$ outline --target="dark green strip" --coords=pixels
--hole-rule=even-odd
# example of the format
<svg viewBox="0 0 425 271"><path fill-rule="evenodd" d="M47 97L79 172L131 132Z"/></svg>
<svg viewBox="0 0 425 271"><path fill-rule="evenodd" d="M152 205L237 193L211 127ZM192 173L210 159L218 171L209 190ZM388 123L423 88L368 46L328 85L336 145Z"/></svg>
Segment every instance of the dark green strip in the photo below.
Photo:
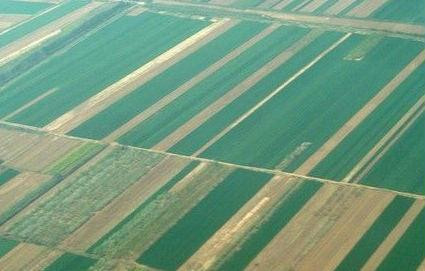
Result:
<svg viewBox="0 0 425 271"><path fill-rule="evenodd" d="M374 252L385 239L391 231L398 223L402 217L413 203L413 199L400 196L397 196L387 207L370 228L362 237L359 241L336 269L338 271L360 270Z"/></svg>
<svg viewBox="0 0 425 271"><path fill-rule="evenodd" d="M65 253L55 261L46 268L45 271L71 271L69 270L82 271L87 270L97 262L96 260L86 257L69 253Z"/></svg>
<svg viewBox="0 0 425 271"><path fill-rule="evenodd" d="M425 257L425 210L424 208L409 227L405 233L397 243L386 257L377 270L380 271L387 271L412 270L416 270L424 259Z"/></svg>
<svg viewBox="0 0 425 271"><path fill-rule="evenodd" d="M20 173L19 171L12 169L7 169L7 170L1 173L0 176L0 186L4 184L9 181Z"/></svg>
<svg viewBox="0 0 425 271"><path fill-rule="evenodd" d="M282 229L298 212L305 204L318 190L322 185L322 183L311 181L307 181L303 183L277 206L275 210L267 220L248 236L240 247L227 257L222 260L217 269L223 271L230 270L228 271L243 270L266 246Z"/></svg>
<svg viewBox="0 0 425 271"><path fill-rule="evenodd" d="M200 247L258 191L262 187L267 183L271 176L264 173L238 169L231 174L224 180L197 205L147 250L139 258L137 262L150 266L164 270L175 270L182 264Z"/></svg>
<svg viewBox="0 0 425 271"><path fill-rule="evenodd" d="M0 258L7 254L10 251L19 243L16 241L7 239L0 237Z"/></svg>

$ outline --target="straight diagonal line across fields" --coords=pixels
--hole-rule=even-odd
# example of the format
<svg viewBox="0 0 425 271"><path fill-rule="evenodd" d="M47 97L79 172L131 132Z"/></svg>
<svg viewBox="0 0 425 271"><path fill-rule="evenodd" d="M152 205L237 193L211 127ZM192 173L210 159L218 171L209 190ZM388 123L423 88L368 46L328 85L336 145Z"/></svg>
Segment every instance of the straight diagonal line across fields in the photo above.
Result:
<svg viewBox="0 0 425 271"><path fill-rule="evenodd" d="M301 69L295 74L276 89L265 98L244 114L239 117L238 119L228 126L215 136L208 142L193 154L194 157L199 155L208 148L220 139L226 134L240 123L246 119L259 109L262 106L270 100L276 95L287 87L291 83L304 73L306 71L319 61L330 52L352 35L348 33L328 48L321 53L312 61Z"/></svg>

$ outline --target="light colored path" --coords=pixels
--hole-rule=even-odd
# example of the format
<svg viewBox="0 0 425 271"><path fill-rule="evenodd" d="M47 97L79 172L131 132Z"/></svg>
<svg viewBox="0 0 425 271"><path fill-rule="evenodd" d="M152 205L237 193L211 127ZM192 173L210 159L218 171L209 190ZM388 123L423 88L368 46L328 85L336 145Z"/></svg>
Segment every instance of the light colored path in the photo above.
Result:
<svg viewBox="0 0 425 271"><path fill-rule="evenodd" d="M166 137L153 147L153 149L165 151L181 140L216 114L247 91L261 80L283 64L292 57L307 46L319 36L323 33L318 30L313 30L303 37L294 43L288 48L262 67L222 96L217 100L205 108L203 110Z"/></svg>
<svg viewBox="0 0 425 271"><path fill-rule="evenodd" d="M137 69L118 81L109 86L97 94L45 126L44 129L48 131L54 131L58 133L66 133L93 116L120 98L124 96L142 84L148 81L172 65L197 49L204 44L203 40L210 41L207 37L216 31L219 33L224 30L233 25L233 22L227 19L223 19L206 27L177 45Z"/></svg>
<svg viewBox="0 0 425 271"><path fill-rule="evenodd" d="M269 34L280 26L276 24L273 24L268 27L237 48L232 51L185 83L183 84L175 90L165 96L125 124L116 130L103 140L107 142L112 142L136 126L141 122L145 120L159 111L200 82L221 68L230 61L234 59Z"/></svg>
<svg viewBox="0 0 425 271"><path fill-rule="evenodd" d="M244 114L239 117L238 119L228 126L215 136L208 142L193 154L194 157L199 155L208 148L220 139L231 130L258 110L262 106L270 100L287 86L295 80L315 64L321 59L334 49L352 35L350 34L346 34L340 39L328 48L322 52L314 59L282 84L265 98Z"/></svg>
<svg viewBox="0 0 425 271"><path fill-rule="evenodd" d="M364 18L369 16L389 1L390 0L365 0L357 6L350 10L347 14L349 16Z"/></svg>
<svg viewBox="0 0 425 271"><path fill-rule="evenodd" d="M425 206L425 201L421 200L417 200L409 209L396 226L387 237L375 251L372 255L368 260L361 270L364 271L370 271L377 270L378 267L382 262L398 241Z"/></svg>
<svg viewBox="0 0 425 271"><path fill-rule="evenodd" d="M295 173L303 175L306 175L326 157L331 152L368 116L413 72L419 66L425 61L425 51L422 51L419 55L414 58L402 71L385 86L352 117L333 135L312 155L297 169Z"/></svg>
<svg viewBox="0 0 425 271"><path fill-rule="evenodd" d="M425 96L422 96L418 101L384 136L353 168L342 181L344 182L348 182L352 181L356 182L360 181L390 148L394 144L425 110ZM382 148L385 146L384 150Z"/></svg>

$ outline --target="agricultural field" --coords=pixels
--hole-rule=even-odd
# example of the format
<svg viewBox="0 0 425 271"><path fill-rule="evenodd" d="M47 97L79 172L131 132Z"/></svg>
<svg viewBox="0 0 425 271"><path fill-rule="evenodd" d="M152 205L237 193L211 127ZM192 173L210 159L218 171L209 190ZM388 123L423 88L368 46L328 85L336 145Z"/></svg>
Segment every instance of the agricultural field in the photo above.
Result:
<svg viewBox="0 0 425 271"><path fill-rule="evenodd" d="M0 0L0 270L95 271L274 270L314 271L321 270L425 270L425 171L421 165L425 163L425 28L424 1L366 0L154 0L150 1L50 0Z"/></svg>

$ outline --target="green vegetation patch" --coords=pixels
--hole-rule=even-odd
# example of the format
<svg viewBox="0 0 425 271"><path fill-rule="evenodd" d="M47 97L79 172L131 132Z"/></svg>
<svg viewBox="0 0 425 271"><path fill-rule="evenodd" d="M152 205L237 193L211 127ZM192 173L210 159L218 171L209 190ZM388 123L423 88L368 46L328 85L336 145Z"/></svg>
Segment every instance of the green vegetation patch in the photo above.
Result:
<svg viewBox="0 0 425 271"><path fill-rule="evenodd" d="M247 236L242 239L241 243L216 264L216 269L226 271L243 270L267 245L298 212L304 205L319 189L323 184L318 182L310 181L305 181L289 194L285 196L265 219L250 232Z"/></svg>
<svg viewBox="0 0 425 271"><path fill-rule="evenodd" d="M422 150L425 149L425 115L423 112L421 115L383 156L373 167L369 173L361 180L361 183L378 187L382 187L399 191L416 193L425 195L425 167L421 166L425 163L425 158Z"/></svg>
<svg viewBox="0 0 425 271"><path fill-rule="evenodd" d="M202 157L240 164L271 168L279 167L280 170L293 171L317 150L357 112L410 62L423 48L423 43L395 38L385 38L376 46L360 61L347 61L343 60L347 53L360 44L366 37L362 35L352 35L276 95L204 152Z"/></svg>
<svg viewBox="0 0 425 271"><path fill-rule="evenodd" d="M102 139L127 122L166 95L173 91L199 73L245 42L253 36L257 34L267 26L266 24L251 22L241 22L225 32L182 60L178 62L148 82L133 91L90 119L79 126L68 134L75 136L97 139Z"/></svg>
<svg viewBox="0 0 425 271"><path fill-rule="evenodd" d="M77 255L70 253L67 252L57 259L45 269L43 270L46 271L68 271L72 270L79 271L83 271L87 270L97 262L97 260L83 256Z"/></svg>
<svg viewBox="0 0 425 271"><path fill-rule="evenodd" d="M378 268L377 271L400 270L416 270L425 258L425 253L424 244L423 240L425 240L425 209L423 209L418 216L409 227L397 243L385 258Z"/></svg>
<svg viewBox="0 0 425 271"><path fill-rule="evenodd" d="M45 171L49 174L54 175L59 175L64 176L68 175L84 164L90 159L98 153L105 148L105 146L97 143L85 143L79 147L72 150L66 155L64 157L48 167Z"/></svg>
<svg viewBox="0 0 425 271"><path fill-rule="evenodd" d="M394 200L387 207L363 236L339 265L336 270L341 271L360 270L370 257L393 229L411 206L414 201L413 199L400 196L396 196Z"/></svg>
<svg viewBox="0 0 425 271"><path fill-rule="evenodd" d="M192 154L198 150L216 135L243 114L255 106L255 105L280 86L286 78L290 78L305 65L314 59L322 51L327 48L339 38L341 38L342 33L332 32L326 32L319 37L302 50L302 53L297 54L287 61L256 84L249 90L242 95L219 112L213 116L192 132L169 149L172 152L188 155Z"/></svg>
<svg viewBox="0 0 425 271"><path fill-rule="evenodd" d="M91 217L95 212L100 210L112 200L145 174L153 167L162 160L164 156L160 154L146 152L138 150L121 147L116 147L93 165L72 176L67 179L67 185L62 187L54 194L47 198L32 209L29 213L18 220L10 226L9 231L13 234L38 243L49 245L55 245L67 237L71 233Z"/></svg>
<svg viewBox="0 0 425 271"><path fill-rule="evenodd" d="M210 22L155 14L150 12L145 12L138 16L123 16L91 35L86 39L78 43L62 54L55 55L9 84L0 93L0 116L13 112L22 106L46 92L54 88L59 89L12 117L9 121L40 127L44 126L74 107L130 73L170 48L207 26Z"/></svg>
<svg viewBox="0 0 425 271"><path fill-rule="evenodd" d="M421 0L412 0L406 1L394 0L390 0L381 8L375 12L372 16L373 18L378 19L394 21L410 23L417 23L425 26L425 13L423 12L425 9L425 1Z"/></svg>
<svg viewBox="0 0 425 271"><path fill-rule="evenodd" d="M39 12L51 6L53 5L49 3L35 2L16 1L12 0L1 0L0 3L0 14L34 14Z"/></svg>
<svg viewBox="0 0 425 271"><path fill-rule="evenodd" d="M213 190L175 225L168 231L138 258L137 262L150 266L164 270L175 270L182 264L200 247L260 189L268 182L271 176L264 173L250 171L241 169L237 169L231 174Z"/></svg>
<svg viewBox="0 0 425 271"><path fill-rule="evenodd" d="M123 136L118 139L119 143L148 148L152 147L181 126L212 103L221 97L270 61L306 34L310 29L291 26L282 26L263 38L241 54L236 58L230 61L220 69L190 89L156 114L139 124Z"/></svg>
<svg viewBox="0 0 425 271"><path fill-rule="evenodd" d="M4 238L0 236L0 259L15 247L19 244L19 242L12 240Z"/></svg>
<svg viewBox="0 0 425 271"><path fill-rule="evenodd" d="M77 0L75 1L67 1L59 5L53 9L28 21L23 23L16 27L0 35L0 48L40 28L79 8L80 8L87 4L90 1L84 0Z"/></svg>
<svg viewBox="0 0 425 271"><path fill-rule="evenodd" d="M9 181L15 177L20 173L19 171L14 169L6 168L3 171L1 167L0 168L0 186L4 184Z"/></svg>
<svg viewBox="0 0 425 271"><path fill-rule="evenodd" d="M335 180L343 180L357 164L388 132L413 106L423 95L423 90L425 87L425 63L419 67L373 112L353 131L319 164L313 170L310 174L318 177ZM415 192L409 185L410 180L403 180L408 191ZM381 184L385 187L385 179L382 177L378 177ZM380 148L374 157L382 152L382 148ZM357 174L352 177L356 178Z"/></svg>

